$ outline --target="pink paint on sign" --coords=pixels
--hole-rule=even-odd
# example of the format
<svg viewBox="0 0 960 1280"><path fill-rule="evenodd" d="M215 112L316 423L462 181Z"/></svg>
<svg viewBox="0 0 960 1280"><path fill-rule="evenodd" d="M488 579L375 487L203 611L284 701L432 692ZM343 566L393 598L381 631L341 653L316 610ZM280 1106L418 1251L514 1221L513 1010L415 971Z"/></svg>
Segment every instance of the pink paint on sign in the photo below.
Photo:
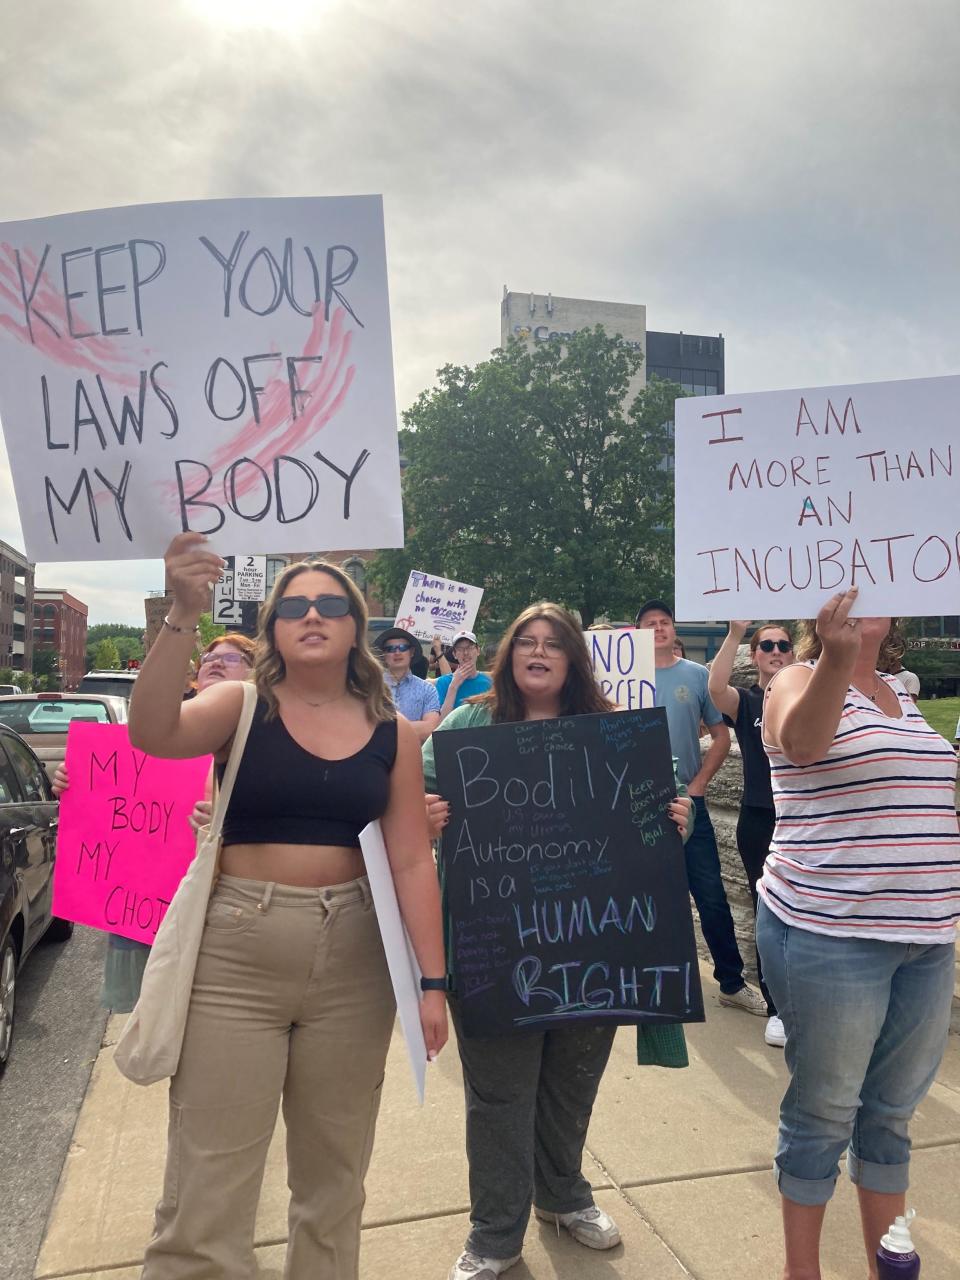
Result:
<svg viewBox="0 0 960 1280"><path fill-rule="evenodd" d="M73 723L69 729L66 760L71 785L61 799L53 904L54 915L142 942L152 943L167 907L195 852L195 838L187 820L196 802L203 797L212 757L181 760L161 760L132 749L125 726Z"/></svg>
<svg viewBox="0 0 960 1280"><path fill-rule="evenodd" d="M353 333L347 328L344 308L335 308L330 324L325 323L323 306L317 306L309 335L298 360L319 362L297 377L299 411L294 415L292 387L288 375L271 377L264 386L257 414L252 414L214 450L207 463L216 482L222 482L222 474L231 464L246 456L252 464L234 476L231 482L236 496L242 496L253 490L262 474L261 469L269 468L277 456L300 448L312 440L341 409L355 377L355 365L348 363ZM177 484L162 482L156 486L161 503L169 510L179 510L181 498Z"/></svg>
<svg viewBox="0 0 960 1280"><path fill-rule="evenodd" d="M40 260L32 250L19 250L3 242L0 246L0 328L22 344L34 346L42 355L70 369L104 377L111 382L130 391L138 386L139 372L135 362L147 366L151 363L146 352L135 349L128 340L125 344L88 331L87 320L81 311L74 310L73 320L82 327L83 337L71 338L70 333L70 317L63 297L50 286L41 270ZM20 274L21 270L38 283L33 298L37 310L45 319L37 321L32 333L24 318L26 305L23 299L23 291L27 286Z"/></svg>

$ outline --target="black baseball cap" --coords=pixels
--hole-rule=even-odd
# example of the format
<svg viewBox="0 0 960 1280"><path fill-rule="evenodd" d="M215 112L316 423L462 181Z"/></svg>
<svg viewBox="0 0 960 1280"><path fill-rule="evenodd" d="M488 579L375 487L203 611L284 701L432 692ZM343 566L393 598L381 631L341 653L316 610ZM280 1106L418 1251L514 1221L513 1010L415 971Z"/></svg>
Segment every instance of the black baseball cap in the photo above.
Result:
<svg viewBox="0 0 960 1280"><path fill-rule="evenodd" d="M375 648L382 650L385 644L391 640L400 639L406 641L416 650L420 650L420 643L412 634L401 628L394 627L386 629L378 635L375 641Z"/></svg>
<svg viewBox="0 0 960 1280"><path fill-rule="evenodd" d="M645 602L638 611L635 620L635 627L639 627L643 617L648 611L657 610L666 613L673 622L674 616L672 607L666 602L659 599L652 599Z"/></svg>

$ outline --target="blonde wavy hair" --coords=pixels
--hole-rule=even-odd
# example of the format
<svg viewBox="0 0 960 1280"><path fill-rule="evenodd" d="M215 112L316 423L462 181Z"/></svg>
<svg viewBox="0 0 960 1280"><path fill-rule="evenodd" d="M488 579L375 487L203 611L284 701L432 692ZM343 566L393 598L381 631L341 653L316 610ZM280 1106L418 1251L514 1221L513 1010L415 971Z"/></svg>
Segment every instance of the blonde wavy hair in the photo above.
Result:
<svg viewBox="0 0 960 1280"><path fill-rule="evenodd" d="M903 656L906 651L906 641L899 627L899 620L891 617L891 625L880 645L876 670L885 673L890 673L893 667ZM799 623L796 650L796 660L801 662L819 659L822 653L822 642L816 632L816 619L806 619Z"/></svg>
<svg viewBox="0 0 960 1280"><path fill-rule="evenodd" d="M295 579L305 572L319 572L330 576L343 588L349 602L349 612L355 623L355 640L349 656L346 680L347 691L365 704L368 717L374 723L396 719L396 709L386 689L382 667L372 653L367 638L368 613L364 599L354 582L340 567L322 560L311 560L290 565L279 574L268 597L260 608L253 675L258 694L267 705L266 719L272 719L278 714L279 706L274 689L286 676L285 663L275 644L276 603Z"/></svg>

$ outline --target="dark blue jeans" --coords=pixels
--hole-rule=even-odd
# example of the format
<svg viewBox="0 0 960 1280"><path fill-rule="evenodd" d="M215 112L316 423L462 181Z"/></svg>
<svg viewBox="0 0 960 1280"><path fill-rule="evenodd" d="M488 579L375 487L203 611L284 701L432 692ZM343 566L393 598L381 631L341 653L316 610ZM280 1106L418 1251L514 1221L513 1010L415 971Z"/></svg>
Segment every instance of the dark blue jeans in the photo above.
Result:
<svg viewBox="0 0 960 1280"><path fill-rule="evenodd" d="M693 832L685 846L686 867L690 892L697 908L704 937L714 962L714 976L724 994L732 994L744 987L743 962L736 939L733 921L722 880L719 855L714 831L704 797L694 795L695 821Z"/></svg>

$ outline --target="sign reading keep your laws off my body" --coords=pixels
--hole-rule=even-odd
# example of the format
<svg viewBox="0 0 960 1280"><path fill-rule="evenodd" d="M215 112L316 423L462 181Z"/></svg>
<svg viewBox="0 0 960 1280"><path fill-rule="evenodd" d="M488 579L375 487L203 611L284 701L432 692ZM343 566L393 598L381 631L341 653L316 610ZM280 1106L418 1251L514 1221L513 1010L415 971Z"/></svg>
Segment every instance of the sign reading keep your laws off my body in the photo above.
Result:
<svg viewBox="0 0 960 1280"><path fill-rule="evenodd" d="M0 409L28 556L38 561L159 557L174 534L189 530L207 534L221 552L240 546L251 555L287 547L402 546L403 537L382 207L379 196L192 202L115 208L0 225Z"/></svg>

